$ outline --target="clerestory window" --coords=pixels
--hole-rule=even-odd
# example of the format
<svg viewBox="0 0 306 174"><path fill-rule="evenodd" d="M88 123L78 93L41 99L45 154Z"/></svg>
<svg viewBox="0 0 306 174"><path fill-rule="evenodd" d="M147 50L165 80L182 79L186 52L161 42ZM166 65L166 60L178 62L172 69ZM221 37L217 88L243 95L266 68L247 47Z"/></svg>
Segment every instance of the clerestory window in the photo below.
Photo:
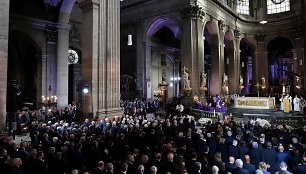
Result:
<svg viewBox="0 0 306 174"><path fill-rule="evenodd" d="M267 0L267 14L274 14L281 13L283 12L290 11L290 0Z"/></svg>
<svg viewBox="0 0 306 174"><path fill-rule="evenodd" d="M250 4L249 0L237 0L237 3L236 12L240 14L246 15L250 15Z"/></svg>

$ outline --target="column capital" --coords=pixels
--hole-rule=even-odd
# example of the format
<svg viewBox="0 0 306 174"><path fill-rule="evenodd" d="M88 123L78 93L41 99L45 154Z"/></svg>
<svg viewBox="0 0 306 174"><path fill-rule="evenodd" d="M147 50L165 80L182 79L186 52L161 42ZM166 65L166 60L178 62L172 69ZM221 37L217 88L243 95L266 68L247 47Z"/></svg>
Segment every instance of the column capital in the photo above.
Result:
<svg viewBox="0 0 306 174"><path fill-rule="evenodd" d="M57 25L54 23L46 23L45 26L44 34L45 34L47 42L50 43L54 43L56 42L57 34Z"/></svg>
<svg viewBox="0 0 306 174"><path fill-rule="evenodd" d="M95 9L99 9L100 1L101 0L81 0L78 5L79 5L79 6L82 10L83 11L89 11L95 8Z"/></svg>
<svg viewBox="0 0 306 174"><path fill-rule="evenodd" d="M238 28L235 28L234 33L235 38L239 38L241 35L240 29L239 31Z"/></svg>
<svg viewBox="0 0 306 174"><path fill-rule="evenodd" d="M297 29L296 27L295 35L295 39L302 38L303 36L303 31L302 27L298 27Z"/></svg>
<svg viewBox="0 0 306 174"><path fill-rule="evenodd" d="M202 20L204 18L205 14L204 10L203 9L203 8L198 5L187 5L187 7L186 5L182 11L183 18L192 19L197 19Z"/></svg>
<svg viewBox="0 0 306 174"><path fill-rule="evenodd" d="M218 26L221 31L224 31L225 27L226 26L224 21L222 20L218 20Z"/></svg>

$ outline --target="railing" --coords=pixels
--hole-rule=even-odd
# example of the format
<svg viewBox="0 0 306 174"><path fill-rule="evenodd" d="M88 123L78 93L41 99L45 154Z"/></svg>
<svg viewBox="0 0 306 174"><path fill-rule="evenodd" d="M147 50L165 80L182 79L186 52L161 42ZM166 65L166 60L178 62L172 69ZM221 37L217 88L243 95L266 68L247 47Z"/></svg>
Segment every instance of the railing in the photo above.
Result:
<svg viewBox="0 0 306 174"><path fill-rule="evenodd" d="M291 117L283 116L279 116L264 114L244 114L242 115L244 123L245 122L247 122L251 120L255 120L258 118L268 120L270 124L283 125L288 125L294 127L304 127L302 126L306 125L306 117L304 116L289 116Z"/></svg>
<svg viewBox="0 0 306 174"><path fill-rule="evenodd" d="M197 119L204 118L209 118L213 120L214 121L219 121L217 120L223 121L225 116L224 113L218 112L205 111L197 109L191 109L191 111L190 115L194 116L196 120Z"/></svg>

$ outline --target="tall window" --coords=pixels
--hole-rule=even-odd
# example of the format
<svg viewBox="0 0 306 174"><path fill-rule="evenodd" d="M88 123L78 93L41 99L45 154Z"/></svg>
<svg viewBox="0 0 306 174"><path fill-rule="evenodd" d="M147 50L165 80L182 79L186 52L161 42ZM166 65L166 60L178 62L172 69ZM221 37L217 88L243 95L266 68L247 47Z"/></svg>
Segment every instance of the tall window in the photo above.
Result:
<svg viewBox="0 0 306 174"><path fill-rule="evenodd" d="M290 0L267 0L267 14L273 14L280 13L288 11L290 11Z"/></svg>
<svg viewBox="0 0 306 174"><path fill-rule="evenodd" d="M249 15L250 13L250 7L249 9L250 5L249 0L237 0L237 7L236 12L240 14Z"/></svg>

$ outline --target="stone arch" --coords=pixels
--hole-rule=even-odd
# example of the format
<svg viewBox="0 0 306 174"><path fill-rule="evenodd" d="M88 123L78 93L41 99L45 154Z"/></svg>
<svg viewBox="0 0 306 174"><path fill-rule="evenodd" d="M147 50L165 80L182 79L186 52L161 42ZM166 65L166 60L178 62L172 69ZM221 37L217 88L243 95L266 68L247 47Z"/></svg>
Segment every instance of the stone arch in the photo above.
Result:
<svg viewBox="0 0 306 174"><path fill-rule="evenodd" d="M268 50L268 48L269 43L275 39L280 38L284 38L291 42L292 48L296 47L295 46L295 42L292 37L290 37L286 35L272 35L274 36L270 36L266 38L265 42L268 43L268 44L265 44L265 50Z"/></svg>
<svg viewBox="0 0 306 174"><path fill-rule="evenodd" d="M63 1L60 8L59 13L59 17L58 21L61 22L63 22L68 23L69 21L70 15L73 7L76 1L77 0L72 0L68 1Z"/></svg>
<svg viewBox="0 0 306 174"><path fill-rule="evenodd" d="M235 50L234 36L232 31L226 31L224 35L224 73L228 75L228 79L229 78L231 83L229 83L229 92L231 93L235 93L237 88L238 81L236 69L235 62L234 52Z"/></svg>
<svg viewBox="0 0 306 174"><path fill-rule="evenodd" d="M146 57L147 61L152 63L149 69L150 74L149 75L152 84L149 86L152 86L147 93L153 93L155 96L154 91L160 91L166 89L165 96L161 96L162 99L165 100L174 96L175 92L174 87L169 86L171 77L178 76L179 70L179 61L175 60L179 57L179 51L181 47L180 39L181 37L181 27L178 21L173 17L169 15L162 16L155 18L148 24L147 28L144 33L144 37L147 42L151 46L146 49L147 52L150 52L150 56ZM162 80L163 74L166 74L166 86Z"/></svg>
<svg viewBox="0 0 306 174"><path fill-rule="evenodd" d="M209 21L205 23L204 26L204 34L205 40L209 38L206 38L207 34L205 37L205 32L206 30L208 34L211 35L211 42L209 43L216 45L220 44L219 43L218 35L219 31L217 24L211 21Z"/></svg>
<svg viewBox="0 0 306 174"><path fill-rule="evenodd" d="M148 26L146 30L145 35L146 40L150 42L153 35L157 32L162 28L165 27L169 28L172 32L174 36L176 39L180 39L181 35L181 26L178 21L178 20L173 17L169 15L164 15L166 16L160 16L152 20L152 21Z"/></svg>

